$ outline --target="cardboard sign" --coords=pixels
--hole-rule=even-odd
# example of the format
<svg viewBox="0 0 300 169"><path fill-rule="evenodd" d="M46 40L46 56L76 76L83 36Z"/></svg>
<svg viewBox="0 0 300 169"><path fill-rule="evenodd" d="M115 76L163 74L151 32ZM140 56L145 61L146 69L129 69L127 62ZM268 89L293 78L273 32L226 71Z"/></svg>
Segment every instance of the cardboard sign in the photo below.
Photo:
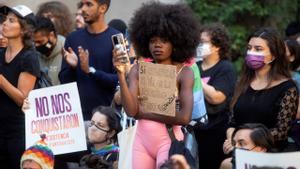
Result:
<svg viewBox="0 0 300 169"><path fill-rule="evenodd" d="M145 62L141 62L139 65L139 94L140 100L142 107L145 112L149 112L156 113L162 115L175 117L175 110L177 94L176 81L176 66L168 65L156 64Z"/></svg>
<svg viewBox="0 0 300 169"><path fill-rule="evenodd" d="M295 169L300 168L300 152L282 153L261 153L250 151L236 149L236 168L239 169L258 169L262 168L267 169L267 168L286 169Z"/></svg>
<svg viewBox="0 0 300 169"><path fill-rule="evenodd" d="M76 83L68 83L70 84L61 85L45 88L33 90L29 93L29 109L25 111L26 139L26 148L30 147L37 142L40 138L40 134L46 134L46 141L48 145L52 150L55 155L85 150L87 149L86 142L86 138L84 125L81 107L77 85Z"/></svg>

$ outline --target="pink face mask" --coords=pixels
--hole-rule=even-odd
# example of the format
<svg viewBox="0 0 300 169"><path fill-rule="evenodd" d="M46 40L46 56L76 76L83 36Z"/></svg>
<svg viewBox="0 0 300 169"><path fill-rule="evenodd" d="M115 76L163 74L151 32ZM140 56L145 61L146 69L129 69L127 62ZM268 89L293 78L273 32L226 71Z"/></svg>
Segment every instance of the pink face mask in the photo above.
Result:
<svg viewBox="0 0 300 169"><path fill-rule="evenodd" d="M264 57L265 59L264 53L260 52L255 52L247 51L247 54L245 60L246 60L246 64L249 68L253 70L257 70L261 68L265 65L264 61Z"/></svg>

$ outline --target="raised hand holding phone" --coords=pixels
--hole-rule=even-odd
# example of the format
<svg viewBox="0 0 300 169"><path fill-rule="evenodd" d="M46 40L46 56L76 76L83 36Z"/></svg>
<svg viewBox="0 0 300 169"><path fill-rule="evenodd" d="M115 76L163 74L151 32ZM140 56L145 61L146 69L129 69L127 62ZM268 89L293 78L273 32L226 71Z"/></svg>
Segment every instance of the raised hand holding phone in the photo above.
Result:
<svg viewBox="0 0 300 169"><path fill-rule="evenodd" d="M125 40L123 36L123 34L119 33L121 34L116 34L111 37L112 38L112 42L114 47L113 54L113 63L119 73L125 73L127 64L129 64L129 57L127 53L126 47Z"/></svg>

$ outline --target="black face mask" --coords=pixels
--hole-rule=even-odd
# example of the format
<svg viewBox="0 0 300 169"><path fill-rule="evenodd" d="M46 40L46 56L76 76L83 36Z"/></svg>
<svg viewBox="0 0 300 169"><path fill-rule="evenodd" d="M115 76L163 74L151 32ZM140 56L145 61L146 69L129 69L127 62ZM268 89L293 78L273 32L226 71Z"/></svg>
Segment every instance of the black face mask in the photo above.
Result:
<svg viewBox="0 0 300 169"><path fill-rule="evenodd" d="M54 47L54 44L52 42L48 40L48 42L42 45L36 47L36 50L42 54L46 56L49 56L51 53Z"/></svg>

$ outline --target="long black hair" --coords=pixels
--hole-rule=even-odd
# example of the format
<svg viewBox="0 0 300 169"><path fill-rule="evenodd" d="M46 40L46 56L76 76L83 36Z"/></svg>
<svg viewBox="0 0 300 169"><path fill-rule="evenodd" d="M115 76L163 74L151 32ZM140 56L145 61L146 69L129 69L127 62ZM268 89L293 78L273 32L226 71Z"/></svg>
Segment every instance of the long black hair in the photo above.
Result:
<svg viewBox="0 0 300 169"><path fill-rule="evenodd" d="M275 29L271 28L261 28L253 33L253 34L249 36L248 41L249 42L251 38L260 38L266 41L266 42L271 54L274 58L274 60L270 63L271 67L270 71L268 73L268 84L266 88L270 85L272 81L277 80L284 77L286 78L290 78L291 76L289 70L289 66L288 62L286 58L286 50L285 45L283 40L279 34ZM241 77L236 87L233 98L232 99L231 105L230 107L232 112L234 106L236 103L239 96L246 91L255 76L255 71L249 68L244 61L242 70Z"/></svg>

